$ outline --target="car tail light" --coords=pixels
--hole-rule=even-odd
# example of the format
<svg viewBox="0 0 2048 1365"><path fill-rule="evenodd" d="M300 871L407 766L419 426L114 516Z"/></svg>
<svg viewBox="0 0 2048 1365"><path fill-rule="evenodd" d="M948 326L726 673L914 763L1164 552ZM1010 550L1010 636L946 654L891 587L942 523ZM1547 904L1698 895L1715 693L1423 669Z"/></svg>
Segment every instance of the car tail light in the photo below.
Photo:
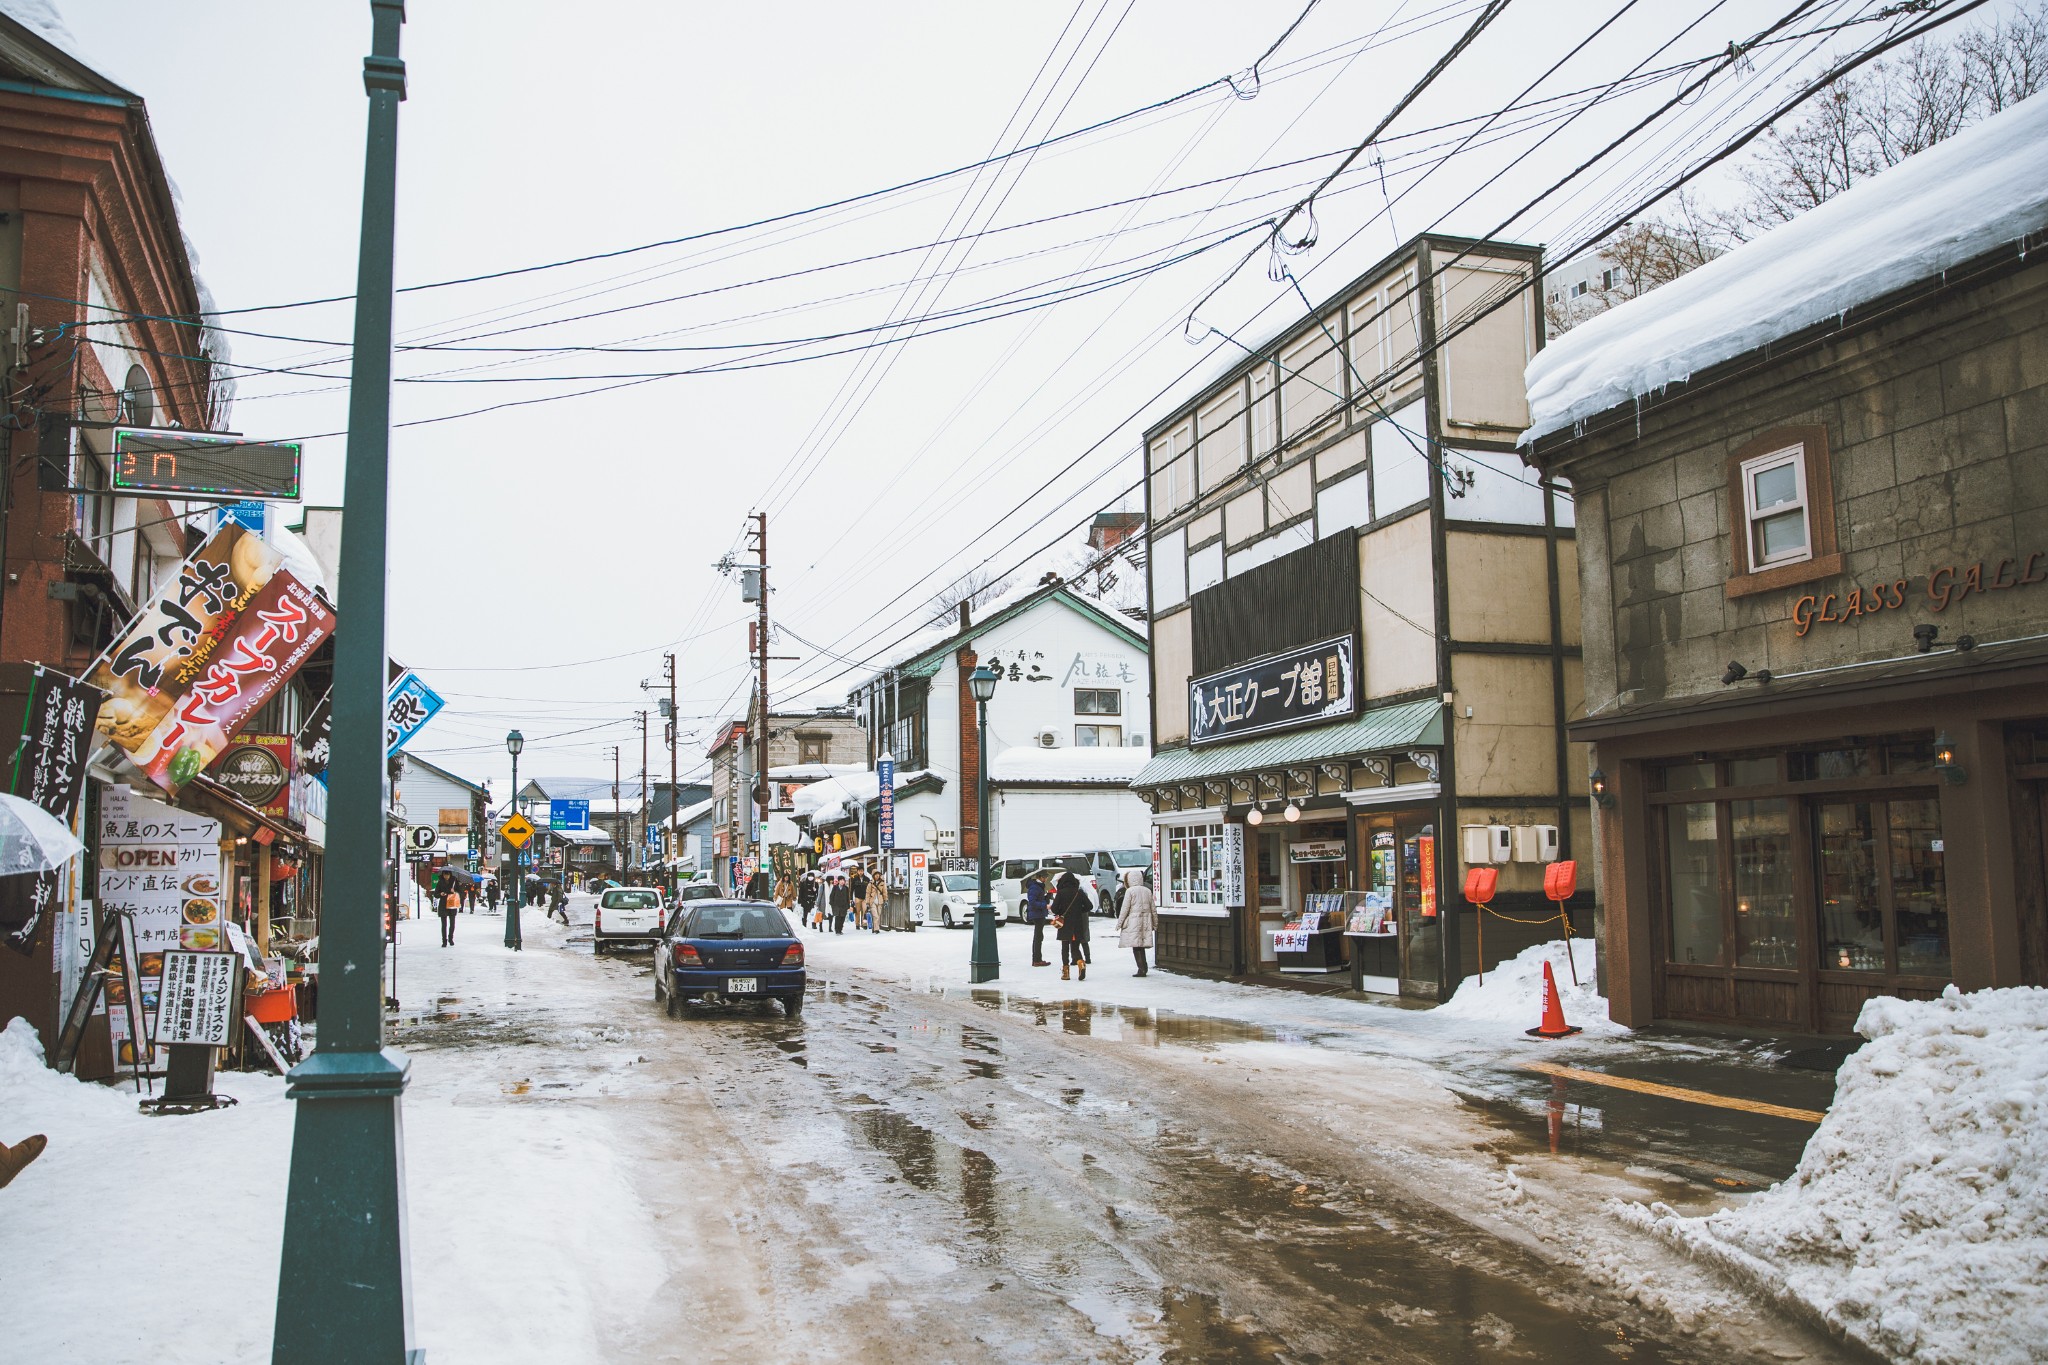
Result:
<svg viewBox="0 0 2048 1365"><path fill-rule="evenodd" d="M800 967L804 965L804 949L801 942L791 943L785 950L780 965L784 967Z"/></svg>
<svg viewBox="0 0 2048 1365"><path fill-rule="evenodd" d="M675 966L679 968L701 968L704 964L698 951L692 944L682 943L673 946L673 958Z"/></svg>
<svg viewBox="0 0 2048 1365"><path fill-rule="evenodd" d="M594 923L593 928L595 933L601 934L602 930L602 917L601 908L594 909Z"/></svg>

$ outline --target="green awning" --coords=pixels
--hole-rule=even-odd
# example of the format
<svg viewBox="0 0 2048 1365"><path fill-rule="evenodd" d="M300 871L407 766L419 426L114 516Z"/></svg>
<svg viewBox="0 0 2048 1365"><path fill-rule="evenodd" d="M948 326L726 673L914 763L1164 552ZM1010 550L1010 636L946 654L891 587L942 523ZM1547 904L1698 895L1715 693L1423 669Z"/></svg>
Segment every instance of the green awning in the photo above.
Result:
<svg viewBox="0 0 2048 1365"><path fill-rule="evenodd" d="M1443 743L1442 705L1438 700L1424 699L1371 709L1347 723L1318 727L1226 744L1158 752L1131 784L1140 789L1233 774L1267 770L1380 751L1439 746Z"/></svg>

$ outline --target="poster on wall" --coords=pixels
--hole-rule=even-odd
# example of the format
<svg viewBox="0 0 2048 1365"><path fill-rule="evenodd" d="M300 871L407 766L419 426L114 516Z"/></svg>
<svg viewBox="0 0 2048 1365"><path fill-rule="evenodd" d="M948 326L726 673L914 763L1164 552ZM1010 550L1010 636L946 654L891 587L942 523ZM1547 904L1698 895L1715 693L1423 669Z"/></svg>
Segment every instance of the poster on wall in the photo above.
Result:
<svg viewBox="0 0 2048 1365"><path fill-rule="evenodd" d="M1222 828L1220 864L1218 870L1223 892L1223 904L1227 907L1243 907L1246 903L1245 852L1245 826L1237 823L1226 823Z"/></svg>
<svg viewBox="0 0 2048 1365"><path fill-rule="evenodd" d="M158 1006L154 1019L154 1041L158 1047L186 1044L225 1047L231 1040L237 1015L235 1002L238 971L242 965L241 955L226 951L171 951L164 953Z"/></svg>
<svg viewBox="0 0 2048 1365"><path fill-rule="evenodd" d="M220 852L221 824L137 794L125 784L105 787L100 804L99 900L105 913L125 912L132 926L140 1011L146 1020L155 1017L166 950L217 951L225 945Z"/></svg>
<svg viewBox="0 0 2048 1365"><path fill-rule="evenodd" d="M209 767L255 711L267 701L335 629L333 609L284 567L281 553L243 526L224 523L183 563L88 673L86 680L107 693L98 730L161 789L171 793Z"/></svg>
<svg viewBox="0 0 2048 1365"><path fill-rule="evenodd" d="M55 670L33 667L22 725L6 775L6 792L31 802L71 827L83 785L86 754L104 694L97 688ZM62 908L66 873L63 869L0 876L0 940L20 953L29 954L43 925Z"/></svg>

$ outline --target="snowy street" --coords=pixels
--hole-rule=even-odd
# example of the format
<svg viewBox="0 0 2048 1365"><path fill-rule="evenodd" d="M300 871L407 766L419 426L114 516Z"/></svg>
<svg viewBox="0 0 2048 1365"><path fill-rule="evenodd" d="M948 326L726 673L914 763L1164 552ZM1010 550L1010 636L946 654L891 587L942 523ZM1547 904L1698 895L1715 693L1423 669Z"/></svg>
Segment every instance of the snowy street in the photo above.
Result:
<svg viewBox="0 0 2048 1365"><path fill-rule="evenodd" d="M1722 1204L1742 1123L1666 1154L1649 1113L1575 1084L1562 1107L1560 1155L1548 1154L1544 1076L1518 1072L1500 1029L1387 1007L1154 975L1138 982L1106 932L1086 984L1026 968L1028 934L1007 928L1002 989L965 987L966 933L811 936L812 1001L799 1021L768 1005L702 1011L672 1022L654 1005L645 953L594 958L586 935L526 912L526 951L506 952L499 917L463 915L452 950L419 920L404 924L394 1042L414 1063L405 1109L415 1313L431 1361L1342 1358L1408 1360L1848 1358L1611 1211L1613 1198L1704 1211ZM223 1077L243 1104L222 1114L145 1120L127 1096L21 1067L6 1077L52 1148L8 1202L79 1289L25 1307L29 1359L127 1360L256 1360L266 1356L270 1284L253 1275L233 1304L191 1309L201 1278L183 1270L138 1284L123 1313L84 1312L93 1246L63 1234L63 1221L117 1147L157 1170L131 1206L156 1226L188 1224L192 1267L276 1245L289 1108L275 1077ZM233 1185L187 1179L192 1141L212 1137L260 1159ZM1584 1069L1647 1061L1645 1043L1577 1039L1541 1059ZM1790 1168L1767 1141L1749 1150L1759 1180ZM1684 1118L1710 1133L1718 1111L1664 1101Z"/></svg>

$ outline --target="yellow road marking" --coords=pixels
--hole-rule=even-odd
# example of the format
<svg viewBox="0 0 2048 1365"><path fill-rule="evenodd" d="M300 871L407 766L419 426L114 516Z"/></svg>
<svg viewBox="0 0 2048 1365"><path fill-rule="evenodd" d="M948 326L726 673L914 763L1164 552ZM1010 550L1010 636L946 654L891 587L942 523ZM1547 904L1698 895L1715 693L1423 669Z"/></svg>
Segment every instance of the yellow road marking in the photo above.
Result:
<svg viewBox="0 0 2048 1365"><path fill-rule="evenodd" d="M1796 1108L1579 1069L1547 1062L1532 1062L1523 1064L1522 1069L1552 1076L1694 1103L1818 1124L1826 1116L1822 1112Z"/></svg>

